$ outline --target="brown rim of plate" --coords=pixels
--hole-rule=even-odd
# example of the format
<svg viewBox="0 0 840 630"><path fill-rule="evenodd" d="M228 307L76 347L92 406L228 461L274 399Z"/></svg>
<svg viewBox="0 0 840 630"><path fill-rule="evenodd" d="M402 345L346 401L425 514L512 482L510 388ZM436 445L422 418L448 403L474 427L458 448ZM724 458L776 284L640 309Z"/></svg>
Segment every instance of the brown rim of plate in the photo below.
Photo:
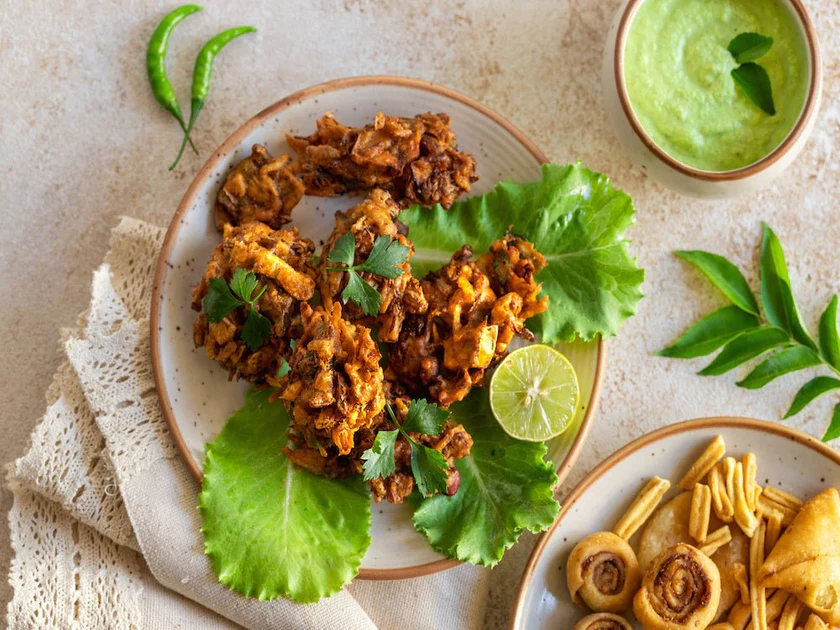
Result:
<svg viewBox="0 0 840 630"><path fill-rule="evenodd" d="M631 105L625 84L624 69L624 53L625 43L631 22L639 6L645 0L630 0L621 17L618 28L616 47L614 53L614 70L615 82L621 107L634 132L639 139L653 155L673 169L683 174L703 181L718 182L745 179L766 169L783 157L798 140L816 112L817 98L822 86L822 72L821 55L816 31L801 0L786 0L795 12L804 31L809 51L811 74L807 97L796 124L782 142L766 156L755 163L736 169L717 172L698 169L687 165L675 159L658 146L643 128Z"/></svg>
<svg viewBox="0 0 840 630"><path fill-rule="evenodd" d="M375 85L392 85L434 92L467 105L501 126L519 142L541 163L548 163L548 158L523 132L497 113L469 97L448 88L421 80L397 76L373 75L337 79L309 87L288 96L261 111L228 137L201 168L186 191L168 227L155 269L150 317L151 350L152 370L164 417L181 457L195 480L201 484L202 472L188 449L173 414L169 394L164 381L159 349L160 339L158 328L161 315L160 307L165 276L168 270L167 259L180 229L181 219L191 205L199 189L221 161L233 150L239 146L244 138L264 121L300 101L325 93L355 87ZM597 363L591 398L577 435L567 455L557 471L559 485L565 478L577 459L589 432L599 400L606 356L606 342L599 338ZM399 569L361 569L357 578L373 580L393 580L419 577L448 569L461 564L458 560L442 559L430 563Z"/></svg>
<svg viewBox="0 0 840 630"><path fill-rule="evenodd" d="M536 565L545 549L549 540L570 508L575 504L592 484L611 468L630 455L651 444L671 435L689 432L697 429L730 427L755 429L761 432L774 434L790 439L811 449L840 465L840 452L836 451L822 442L803 432L778 423L755 419L739 417L720 416L687 420L660 428L638 438L616 451L596 467L576 485L565 499L561 510L552 526L539 537L530 555L520 581L509 623L509 629L513 630L526 592L530 584Z"/></svg>

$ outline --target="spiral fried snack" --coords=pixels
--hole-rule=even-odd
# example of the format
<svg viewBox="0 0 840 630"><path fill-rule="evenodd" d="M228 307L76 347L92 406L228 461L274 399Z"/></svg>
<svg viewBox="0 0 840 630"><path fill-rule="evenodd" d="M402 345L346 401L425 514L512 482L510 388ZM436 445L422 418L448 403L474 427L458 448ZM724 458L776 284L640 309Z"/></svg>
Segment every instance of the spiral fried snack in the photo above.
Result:
<svg viewBox="0 0 840 630"><path fill-rule="evenodd" d="M627 542L611 532L600 532L589 536L577 544L570 555L567 565L567 583L572 600L579 605L585 605L597 612L620 612L630 608L632 599L640 583L640 570L635 553ZM595 625L590 627L597 628L603 627ZM603 626L608 629L614 626Z"/></svg>
<svg viewBox="0 0 840 630"><path fill-rule="evenodd" d="M633 609L638 620L645 630L668 630L703 629L710 625L717 613L721 592L721 580L719 571L714 562L694 547L686 544L679 544L666 550L656 557L645 574L641 588L634 598Z"/></svg>
<svg viewBox="0 0 840 630"><path fill-rule="evenodd" d="M610 613L596 613L587 616L579 621L572 630L632 630L632 625L623 617Z"/></svg>

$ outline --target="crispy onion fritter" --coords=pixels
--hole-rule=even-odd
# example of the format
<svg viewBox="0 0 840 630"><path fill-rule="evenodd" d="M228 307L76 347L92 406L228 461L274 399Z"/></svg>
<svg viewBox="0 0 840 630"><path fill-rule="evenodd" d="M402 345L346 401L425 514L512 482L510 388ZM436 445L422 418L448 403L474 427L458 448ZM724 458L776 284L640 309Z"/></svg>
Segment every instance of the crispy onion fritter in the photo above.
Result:
<svg viewBox="0 0 840 630"><path fill-rule="evenodd" d="M316 132L307 137L287 135L287 141L299 158L291 168L305 185L307 195L333 197L348 193L356 193L378 187L387 190L401 206L442 204L447 209L457 197L470 190L472 182L478 179L475 170L476 162L470 153L458 151L456 138L447 115L426 113L410 118L387 116L380 112L372 123L360 128L347 127L328 114L316 122Z"/></svg>
<svg viewBox="0 0 840 630"><path fill-rule="evenodd" d="M234 308L221 322L211 323L203 312L194 322L193 334L196 347L204 347L208 357L218 362L234 377L261 383L269 376L275 374L284 355L288 353L288 342L292 335L293 321L298 315L301 302L312 298L315 289L314 270L308 265L315 248L311 240L300 237L296 228L291 230L273 230L263 223L253 222L240 226L224 225L223 240L215 249L200 282L192 291L192 309L202 311L202 302L208 291L210 278L223 278L229 283L235 271L240 268L256 274L260 287L264 285L266 289L254 307L271 322L271 335L263 346L256 351L251 351L240 337L248 314L245 307Z"/></svg>
<svg viewBox="0 0 840 630"><path fill-rule="evenodd" d="M289 168L291 159L287 154L274 159L262 145L255 144L249 157L240 161L228 175L217 195L215 210L215 221L217 227L221 232L226 224L239 225L255 221L260 221L276 229L289 222L292 210L300 201L304 192L304 186Z"/></svg>
<svg viewBox="0 0 840 630"><path fill-rule="evenodd" d="M355 237L355 265L366 261L378 236L388 236L409 248L409 256L400 267L404 274L392 279L361 271L361 278L376 289L382 297L379 313L375 318L368 317L359 306L351 302L344 305L344 317L352 321L360 320L367 325L378 325L378 340L390 344L397 340L406 314L423 314L428 306L418 280L411 276L410 259L414 252L413 244L404 236L405 227L394 220L400 210L388 193L380 189L375 189L359 204L343 212L336 213L336 226L323 249L319 274L319 287L323 302L328 305L342 300L340 296L348 281L347 273L339 271L327 271L332 265L327 259L337 240L345 234L350 233Z"/></svg>
<svg viewBox="0 0 840 630"><path fill-rule="evenodd" d="M293 427L306 443L323 455L332 452L338 455L347 455L354 449L355 433L361 429L370 429L385 407L385 396L383 390L383 372L380 364L381 354L367 327L353 324L342 318L341 306L336 302L329 311L320 306L313 308L305 303L300 306L303 332L289 361L290 372L276 382L278 388L277 397L285 402L291 411Z"/></svg>
<svg viewBox="0 0 840 630"><path fill-rule="evenodd" d="M388 378L397 381L411 394L426 396L444 408L463 399L473 387L481 384L486 370L503 358L514 335L533 340L533 335L525 327L526 319L547 309L547 297L539 298L540 288L534 277L545 265L544 257L529 243L510 233L493 243L488 253L473 262L472 251L467 245L461 248L443 268L426 276L421 284L429 306L426 314L407 316L397 343L389 346Z"/></svg>

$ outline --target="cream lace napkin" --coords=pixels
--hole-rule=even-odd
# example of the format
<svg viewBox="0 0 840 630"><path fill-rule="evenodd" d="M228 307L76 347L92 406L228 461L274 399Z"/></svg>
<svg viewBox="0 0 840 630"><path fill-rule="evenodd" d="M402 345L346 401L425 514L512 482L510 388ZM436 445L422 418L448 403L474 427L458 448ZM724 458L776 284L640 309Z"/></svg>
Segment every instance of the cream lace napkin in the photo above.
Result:
<svg viewBox="0 0 840 630"><path fill-rule="evenodd" d="M299 605L287 600L259 602L241 597L218 585L203 550L196 486L178 455L161 414L150 369L148 314L154 263L164 235L162 229L125 217L112 234L110 252L94 276L91 303L78 328L62 332L64 360L47 394L47 412L32 434L29 450L8 469L15 502L9 516L14 557L9 578L15 594L7 612L10 629L53 628L115 629L226 628L281 628L402 629L438 627L442 620L452 629L481 627L488 588L488 571L467 565L425 578L392 582L356 581L340 593L315 605Z"/></svg>

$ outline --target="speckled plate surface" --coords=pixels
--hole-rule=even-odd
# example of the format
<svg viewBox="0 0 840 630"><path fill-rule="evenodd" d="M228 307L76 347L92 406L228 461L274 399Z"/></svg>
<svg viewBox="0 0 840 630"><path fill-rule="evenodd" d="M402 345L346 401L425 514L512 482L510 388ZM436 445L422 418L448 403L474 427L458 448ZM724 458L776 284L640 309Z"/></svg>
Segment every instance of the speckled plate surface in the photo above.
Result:
<svg viewBox="0 0 840 630"><path fill-rule="evenodd" d="M719 434L724 437L728 455L740 457L750 451L757 455L759 484L775 485L803 498L809 497L831 486L840 487L840 453L804 433L776 423L740 418L708 418L675 424L643 436L610 456L573 489L553 527L539 538L524 572L510 624L516 630L553 630L569 628L587 613L572 603L566 584L565 564L575 544L589 534L611 529L644 484L654 475L670 479L673 486L662 504L680 492L673 487L713 438Z"/></svg>
<svg viewBox="0 0 840 630"><path fill-rule="evenodd" d="M205 264L220 238L213 222L212 210L216 194L230 168L249 153L253 143L263 143L273 155L289 152L283 134L309 134L315 129L315 121L330 110L344 124L360 126L371 121L379 110L392 115L410 116L427 111L449 113L461 148L476 155L480 179L472 189L475 194L485 193L501 180L528 181L539 178L544 155L518 130L492 111L455 92L426 82L393 77L363 77L333 81L304 90L277 102L247 122L217 150L190 185L170 225L158 263L151 315L153 369L164 413L183 458L195 477L200 480L205 443L213 439L230 415L242 405L248 383L229 382L227 373L206 357L202 348L194 349L191 326L196 315L190 308L190 288L199 281ZM448 568L456 563L437 554L411 524L409 506L374 505L372 540L359 577L377 579L412 577ZM603 370L604 343L577 343L561 346L578 372L582 404L568 431L549 443L549 454L563 479L574 462L591 424ZM334 227L334 213L357 203L358 199L304 197L292 216L301 233L321 245Z"/></svg>

